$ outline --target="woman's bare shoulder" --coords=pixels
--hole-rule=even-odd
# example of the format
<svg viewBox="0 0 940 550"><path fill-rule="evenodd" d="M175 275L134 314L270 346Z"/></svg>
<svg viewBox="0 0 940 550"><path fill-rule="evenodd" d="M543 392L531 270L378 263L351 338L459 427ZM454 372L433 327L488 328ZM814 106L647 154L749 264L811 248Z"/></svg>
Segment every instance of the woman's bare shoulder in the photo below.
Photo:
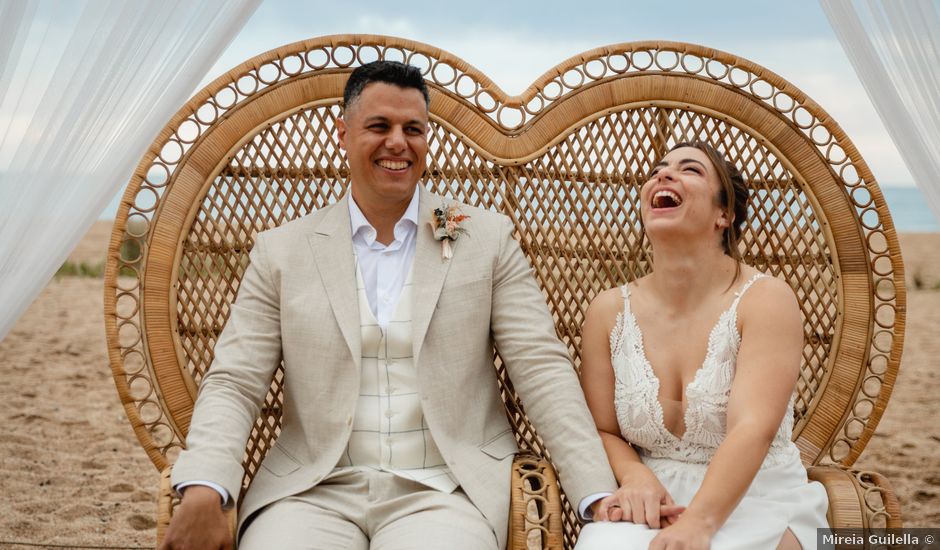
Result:
<svg viewBox="0 0 940 550"><path fill-rule="evenodd" d="M601 291L593 298L585 314L585 321L601 322L605 325L613 325L613 321L618 313L623 310L623 295L622 286L618 286Z"/></svg>
<svg viewBox="0 0 940 550"><path fill-rule="evenodd" d="M748 281L760 275L765 275L759 278L749 287L741 298L741 302L739 306L739 316L748 314L765 315L769 312L782 312L787 310L798 311L799 307L795 293L787 282L774 276L760 271L752 267L743 266L741 277L744 281Z"/></svg>

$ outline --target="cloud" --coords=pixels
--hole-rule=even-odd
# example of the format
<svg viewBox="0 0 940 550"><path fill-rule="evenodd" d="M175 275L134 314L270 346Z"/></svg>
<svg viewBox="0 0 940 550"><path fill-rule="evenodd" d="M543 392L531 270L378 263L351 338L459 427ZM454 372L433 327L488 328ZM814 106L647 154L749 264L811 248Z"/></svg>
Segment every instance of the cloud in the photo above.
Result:
<svg viewBox="0 0 940 550"><path fill-rule="evenodd" d="M507 94L516 95L522 92L547 71L563 60L591 48L586 42L579 40L553 40L549 37L526 34L506 34L489 29L481 30L471 29L460 33L455 33L448 37L440 37L436 45L456 55L485 74Z"/></svg>
<svg viewBox="0 0 940 550"><path fill-rule="evenodd" d="M386 18L371 14L365 14L358 17L353 26L360 32L371 34L378 34L402 37L411 37L419 35L420 31L413 19L401 17Z"/></svg>

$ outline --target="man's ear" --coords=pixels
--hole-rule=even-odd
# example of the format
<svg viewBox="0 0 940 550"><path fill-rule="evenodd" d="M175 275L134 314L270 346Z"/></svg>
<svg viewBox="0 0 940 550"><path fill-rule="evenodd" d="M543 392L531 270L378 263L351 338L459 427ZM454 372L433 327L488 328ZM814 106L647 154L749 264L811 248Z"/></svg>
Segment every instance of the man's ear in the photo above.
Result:
<svg viewBox="0 0 940 550"><path fill-rule="evenodd" d="M347 130L346 126L345 119L341 117L336 119L336 124L337 138L341 149L346 150L345 143L346 130Z"/></svg>

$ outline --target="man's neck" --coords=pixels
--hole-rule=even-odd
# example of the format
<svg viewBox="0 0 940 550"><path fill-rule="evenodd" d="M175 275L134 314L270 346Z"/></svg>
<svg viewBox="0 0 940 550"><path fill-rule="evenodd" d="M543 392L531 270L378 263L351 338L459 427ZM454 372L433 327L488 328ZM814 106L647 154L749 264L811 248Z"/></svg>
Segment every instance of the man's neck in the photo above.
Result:
<svg viewBox="0 0 940 550"><path fill-rule="evenodd" d="M351 197L366 219L376 232L376 241L384 245L389 245L395 238L394 230L397 223L404 215L414 195L410 195L403 201L394 201L372 200L368 197L361 196L353 185Z"/></svg>

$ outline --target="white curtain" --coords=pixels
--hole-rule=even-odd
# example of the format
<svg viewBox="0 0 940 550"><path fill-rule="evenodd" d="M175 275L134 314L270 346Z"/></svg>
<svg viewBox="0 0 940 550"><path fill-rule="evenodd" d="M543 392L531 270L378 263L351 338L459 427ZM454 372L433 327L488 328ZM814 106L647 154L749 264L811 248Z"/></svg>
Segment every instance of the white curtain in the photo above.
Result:
<svg viewBox="0 0 940 550"><path fill-rule="evenodd" d="M4 337L122 185L128 181L140 158L165 124L184 103L259 4L261 0L80 0L0 0L0 341Z"/></svg>
<svg viewBox="0 0 940 550"><path fill-rule="evenodd" d="M940 220L940 0L819 0L837 36L917 185L922 190L936 218Z"/></svg>

